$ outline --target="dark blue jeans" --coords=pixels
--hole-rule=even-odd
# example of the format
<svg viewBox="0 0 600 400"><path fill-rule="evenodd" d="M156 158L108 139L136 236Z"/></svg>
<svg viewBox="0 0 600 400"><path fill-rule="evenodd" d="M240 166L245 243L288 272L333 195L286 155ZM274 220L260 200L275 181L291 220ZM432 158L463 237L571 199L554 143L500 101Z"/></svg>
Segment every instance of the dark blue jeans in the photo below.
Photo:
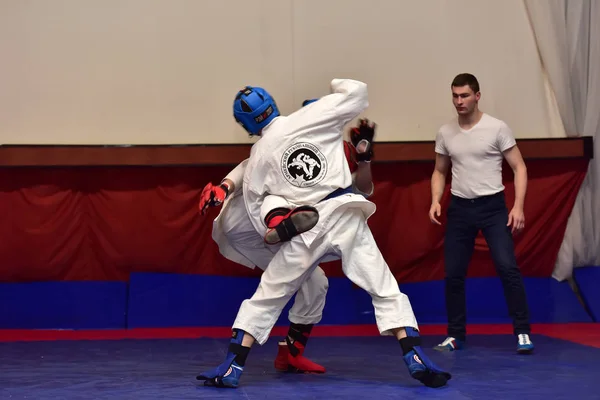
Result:
<svg viewBox="0 0 600 400"><path fill-rule="evenodd" d="M502 283L509 313L512 318L515 335L523 333L530 333L529 313L523 279L516 261L511 231L511 227L507 227L508 213L503 192L474 199L464 199L453 195L448 209L444 248L445 268L445 289L448 324L448 335L465 341L466 333L466 312L465 281L468 266L472 256L477 234L481 230L488 245L497 272Z"/></svg>

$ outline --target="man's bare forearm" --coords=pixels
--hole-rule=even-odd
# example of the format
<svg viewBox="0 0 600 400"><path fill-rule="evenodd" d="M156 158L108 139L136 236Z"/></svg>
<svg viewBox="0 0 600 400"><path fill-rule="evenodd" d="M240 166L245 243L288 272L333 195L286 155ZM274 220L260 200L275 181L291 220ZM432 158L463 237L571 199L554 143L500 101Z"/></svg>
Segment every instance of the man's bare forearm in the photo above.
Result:
<svg viewBox="0 0 600 400"><path fill-rule="evenodd" d="M441 200L445 188L446 178L443 174L436 170L432 174L431 182L431 186L432 204L439 203Z"/></svg>
<svg viewBox="0 0 600 400"><path fill-rule="evenodd" d="M515 197L514 207L521 209L524 207L524 202L526 194L528 177L527 174L527 167L523 164L515 169L514 173L514 177Z"/></svg>

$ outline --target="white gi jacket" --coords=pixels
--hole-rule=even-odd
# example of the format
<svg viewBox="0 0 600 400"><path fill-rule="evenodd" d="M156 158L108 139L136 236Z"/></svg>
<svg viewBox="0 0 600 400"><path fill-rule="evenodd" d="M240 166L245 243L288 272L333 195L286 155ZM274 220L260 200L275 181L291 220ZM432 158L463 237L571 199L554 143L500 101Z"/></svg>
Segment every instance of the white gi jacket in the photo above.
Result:
<svg viewBox="0 0 600 400"><path fill-rule="evenodd" d="M264 128L260 140L253 145L244 174L243 193L247 212L257 232L264 235L266 228L261 213L262 205L268 195L273 195L283 198L290 206L309 205L316 207L319 212L319 221L315 227L301 236L307 246L311 244L331 221L332 213L340 207L360 207L367 219L375 212L375 205L359 194L349 193L323 201L329 195L337 189L352 187L352 179L343 148L343 128L368 107L367 84L358 81L347 79L334 79L331 83L332 94L328 95L288 116L277 117L269 125Z"/></svg>

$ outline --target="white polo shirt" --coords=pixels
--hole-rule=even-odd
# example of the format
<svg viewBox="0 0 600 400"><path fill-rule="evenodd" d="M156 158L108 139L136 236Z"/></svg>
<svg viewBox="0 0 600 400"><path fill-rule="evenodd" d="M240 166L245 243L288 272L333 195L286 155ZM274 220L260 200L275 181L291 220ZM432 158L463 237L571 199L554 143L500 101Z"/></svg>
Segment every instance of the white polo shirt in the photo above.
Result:
<svg viewBox="0 0 600 400"><path fill-rule="evenodd" d="M457 119L441 127L436 138L435 152L444 155L450 156L452 163L452 170L451 193L458 197L470 199L494 194L504 190L502 179L503 152L516 145L512 130L502 121L484 113L479 122L469 130L462 129L459 125Z"/></svg>

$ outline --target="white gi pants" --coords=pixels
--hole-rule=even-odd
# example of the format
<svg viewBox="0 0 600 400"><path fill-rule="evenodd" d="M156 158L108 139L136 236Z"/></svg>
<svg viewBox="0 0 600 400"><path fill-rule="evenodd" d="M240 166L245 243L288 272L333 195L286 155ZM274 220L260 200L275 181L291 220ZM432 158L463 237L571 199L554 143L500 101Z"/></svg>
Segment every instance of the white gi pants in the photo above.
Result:
<svg viewBox="0 0 600 400"><path fill-rule="evenodd" d="M245 208L242 194L230 198L218 218L215 229L220 229L226 238L226 244L222 240L218 241L222 253L233 261L237 262L244 261L243 265L248 265L248 261L261 269L265 270L279 249L280 245L271 246L266 244L263 237L254 228L249 218ZM288 316L290 322L298 324L317 324L322 318L322 314L325 304L328 287L328 280L323 270L317 266L299 288ZM226 246L232 247L238 254L229 258ZM238 260L242 256L248 260ZM213 238L217 235L213 230Z"/></svg>
<svg viewBox="0 0 600 400"><path fill-rule="evenodd" d="M370 294L374 308L377 325L381 335L391 335L394 328L410 327L419 329L408 297L399 291L399 286L378 248L360 208L343 208L333 212L328 223L327 231L308 247L298 235L290 241L283 243L266 270L262 275L260 284L253 296L242 303L233 327L247 332L253 336L260 345L265 343L284 306L292 296L312 275L323 257L341 256L343 272L350 280Z"/></svg>

